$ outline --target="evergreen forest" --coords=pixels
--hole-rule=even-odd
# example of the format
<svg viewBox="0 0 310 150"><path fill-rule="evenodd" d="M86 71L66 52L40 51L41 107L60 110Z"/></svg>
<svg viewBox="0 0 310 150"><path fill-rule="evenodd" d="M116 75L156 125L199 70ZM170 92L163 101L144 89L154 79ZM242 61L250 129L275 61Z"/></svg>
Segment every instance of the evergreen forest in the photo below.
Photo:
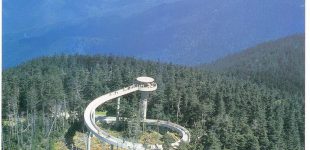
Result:
<svg viewBox="0 0 310 150"><path fill-rule="evenodd" d="M304 89L299 86L295 87L293 92L270 86L230 74L221 73L204 69L151 61L140 60L128 57L94 55L90 56L84 55L58 55L56 56L42 57L32 60L13 68L6 69L3 73L2 86L2 97L3 145L5 150L26 149L57 149L54 144L62 140L66 145L67 149L72 149L72 137L76 131L87 132L83 120L84 109L93 99L106 93L132 84L137 76L148 76L153 77L158 85L158 89L150 94L147 118L166 120L177 123L187 128L191 134L191 143L184 143L178 148L184 150L204 150L208 149L221 150L299 150L304 149ZM135 114L139 104L139 92L122 97L121 102L121 115L130 118ZM99 109L107 111L107 115L116 116L116 101L112 101ZM258 74L263 78L264 74Z"/></svg>

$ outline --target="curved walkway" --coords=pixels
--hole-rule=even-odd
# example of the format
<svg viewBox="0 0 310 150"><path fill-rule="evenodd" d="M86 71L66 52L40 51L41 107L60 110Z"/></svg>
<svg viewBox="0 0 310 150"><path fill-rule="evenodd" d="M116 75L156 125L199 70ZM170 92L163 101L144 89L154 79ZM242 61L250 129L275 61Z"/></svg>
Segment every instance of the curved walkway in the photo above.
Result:
<svg viewBox="0 0 310 150"><path fill-rule="evenodd" d="M155 90L157 87L156 83L152 83L154 84L150 84L147 86L139 85L135 84L113 92L111 92L97 98L90 103L86 108L84 114L84 121L86 125L90 132L102 141L108 143L117 147L128 149L162 149L162 145L148 145L146 146L140 143L135 143L116 138L112 136L108 133L102 130L96 125L95 118L95 112L96 108L106 102L121 96L134 92L139 90L144 91L147 89L151 90ZM190 134L188 130L181 126L167 121L156 120L152 119L146 119L145 122L149 124L157 124L171 129L179 133L182 138L178 141L174 143L170 144L175 147L179 145L181 141L188 142L189 142L190 138ZM105 119L108 120L113 121L117 118L113 117L106 117Z"/></svg>

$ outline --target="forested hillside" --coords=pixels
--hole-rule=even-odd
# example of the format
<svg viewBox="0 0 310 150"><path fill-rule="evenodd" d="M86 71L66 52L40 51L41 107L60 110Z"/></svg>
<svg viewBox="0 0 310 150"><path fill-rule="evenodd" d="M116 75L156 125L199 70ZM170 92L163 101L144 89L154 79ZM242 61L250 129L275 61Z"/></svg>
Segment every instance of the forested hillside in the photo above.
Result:
<svg viewBox="0 0 310 150"><path fill-rule="evenodd" d="M295 35L273 41L267 42L245 50L241 52L225 57L203 67L209 70L215 71L250 80L260 84L266 85L271 88L275 88L292 92L304 93L305 67L305 35Z"/></svg>
<svg viewBox="0 0 310 150"><path fill-rule="evenodd" d="M158 89L151 94L151 99L148 106L148 118L157 118L178 123L189 129L191 133L191 143L183 144L180 149L200 150L198 149L235 149L242 150L259 149L263 150L276 149L287 149L292 150L304 148L304 110L302 94L293 94L253 83L232 76L228 77L214 73L203 71L193 68L155 62L136 60L132 58L125 58L109 56L82 56L78 55L70 56L43 57L4 71L2 80L3 88L3 137L4 149L53 149L55 141L66 141L66 132L75 132L67 129L73 126L79 126L83 129L83 112L86 105L96 97L132 83L136 77L144 75L154 77L158 85ZM129 117L138 106L138 94L133 94L122 98L122 115ZM112 103L100 109L107 110L109 115L114 115L116 106ZM63 114L67 112L71 115L67 119Z"/></svg>

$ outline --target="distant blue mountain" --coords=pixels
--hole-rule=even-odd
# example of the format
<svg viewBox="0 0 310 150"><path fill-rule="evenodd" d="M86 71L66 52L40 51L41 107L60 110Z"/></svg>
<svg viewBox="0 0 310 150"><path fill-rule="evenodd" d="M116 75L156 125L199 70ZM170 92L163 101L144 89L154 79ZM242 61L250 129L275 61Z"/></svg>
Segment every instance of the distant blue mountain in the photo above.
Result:
<svg viewBox="0 0 310 150"><path fill-rule="evenodd" d="M304 32L304 0L236 0L232 1L184 0L95 0L89 1L83 0L79 1L69 0L30 0L26 1L14 0L3 0L3 64L5 68L14 66L32 58L44 55L50 55L62 53L69 54L75 53L86 54L105 54L122 55L187 65L193 65L210 62L216 59L268 40Z"/></svg>

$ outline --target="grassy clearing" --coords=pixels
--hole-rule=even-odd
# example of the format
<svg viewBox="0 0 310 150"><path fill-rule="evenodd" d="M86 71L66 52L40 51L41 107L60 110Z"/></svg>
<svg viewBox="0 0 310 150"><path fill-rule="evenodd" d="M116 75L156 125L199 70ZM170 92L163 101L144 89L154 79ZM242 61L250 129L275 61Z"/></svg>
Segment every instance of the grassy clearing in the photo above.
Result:
<svg viewBox="0 0 310 150"><path fill-rule="evenodd" d="M160 133L153 131L149 131L151 132L145 132L141 134L139 139L139 143L146 144L163 144L162 140L161 142L162 135Z"/></svg>
<svg viewBox="0 0 310 150"><path fill-rule="evenodd" d="M178 134L173 132L168 132L166 133L176 141L180 140L180 138Z"/></svg>
<svg viewBox="0 0 310 150"><path fill-rule="evenodd" d="M148 131L141 134L139 138L139 143L146 144L163 144L163 141L161 141L163 135L155 131ZM75 136L73 138L74 145L79 149L84 150L86 150L87 133L76 132ZM101 142L98 138L94 137L91 137L91 150L110 150L110 145L105 143L105 144ZM69 150L63 141L58 141L56 142L55 142L53 147L54 147L55 150ZM119 132L108 130L108 131L112 136L119 137L121 136L121 133ZM179 140L177 133L173 133L169 132L167 134L172 137L175 141ZM117 148L115 145L114 149L117 150L123 150L125 149Z"/></svg>
<svg viewBox="0 0 310 150"><path fill-rule="evenodd" d="M95 114L99 116L106 116L107 112L108 111L96 111Z"/></svg>
<svg viewBox="0 0 310 150"><path fill-rule="evenodd" d="M69 150L66 146L64 142L62 141L58 141L54 143L53 148L55 150Z"/></svg>
<svg viewBox="0 0 310 150"><path fill-rule="evenodd" d="M86 150L87 133L76 132L75 136L73 138L74 144L77 148L82 150ZM103 144L99 139L95 137L91 137L91 150L110 150L110 145L108 144ZM54 144L54 149L57 150L69 150L66 146L64 142L63 141L59 141L55 143ZM126 150L120 148L114 147L115 150Z"/></svg>

